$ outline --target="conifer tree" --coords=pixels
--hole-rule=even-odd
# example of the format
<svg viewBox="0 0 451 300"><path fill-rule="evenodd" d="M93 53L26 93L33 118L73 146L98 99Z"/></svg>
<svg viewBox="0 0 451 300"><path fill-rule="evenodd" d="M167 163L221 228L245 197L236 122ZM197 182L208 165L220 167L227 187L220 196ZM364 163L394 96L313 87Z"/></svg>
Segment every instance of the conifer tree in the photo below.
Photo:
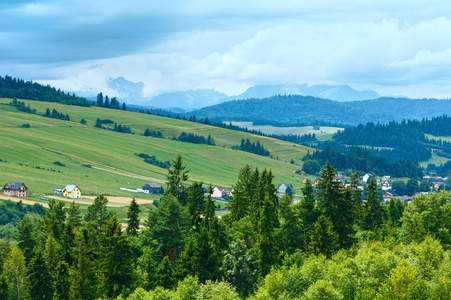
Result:
<svg viewBox="0 0 451 300"><path fill-rule="evenodd" d="M42 251L38 250L29 265L28 271L28 275L26 281L27 293L28 291L27 297L30 299L51 299L53 295L52 277L48 268L45 262Z"/></svg>
<svg viewBox="0 0 451 300"><path fill-rule="evenodd" d="M127 229L126 230L128 235L132 235L133 236L137 234L139 229L139 217L140 209L134 197L133 198L131 202L127 215L128 221Z"/></svg>
<svg viewBox="0 0 451 300"><path fill-rule="evenodd" d="M81 212L79 207L80 206L75 204L75 202L74 200L66 210L67 216L67 223L71 223L73 227L79 227L82 225L82 221Z"/></svg>
<svg viewBox="0 0 451 300"><path fill-rule="evenodd" d="M131 245L127 237L122 235L121 226L114 214L108 221L104 228L100 241L101 246L100 255L101 285L100 289L107 298L115 298L122 293L127 291L132 281L132 274L133 270Z"/></svg>
<svg viewBox="0 0 451 300"><path fill-rule="evenodd" d="M57 266L55 270L54 279L54 289L53 300L65 300L70 298L70 292L69 269L69 265L64 261L60 261Z"/></svg>
<svg viewBox="0 0 451 300"><path fill-rule="evenodd" d="M19 246L23 253L25 257L27 264L30 262L36 242L33 237L33 225L30 220L28 216L25 216L19 225L17 225L18 233L17 239L19 243Z"/></svg>
<svg viewBox="0 0 451 300"><path fill-rule="evenodd" d="M47 265L48 270L55 270L62 256L62 251L61 246L58 242L54 237L52 232L51 230L48 234L43 254L44 259Z"/></svg>
<svg viewBox="0 0 451 300"><path fill-rule="evenodd" d="M260 218L258 224L258 259L257 263L259 268L259 273L263 278L268 274L272 267L277 263L278 259L277 254L277 250L275 246L274 235L274 205L269 194L267 194L264 199L264 201L260 210Z"/></svg>
<svg viewBox="0 0 451 300"><path fill-rule="evenodd" d="M88 240L87 241L88 232L86 228L81 228L76 235L76 246L74 249L74 260L73 265L70 271L70 295L71 295L70 299L96 299L98 296L97 292L98 280L97 270L96 270L94 261L92 259L93 255L93 251Z"/></svg>
<svg viewBox="0 0 451 300"><path fill-rule="evenodd" d="M311 237L310 250L312 253L317 255L322 254L329 258L338 248L338 236L334 229L331 221L324 215L320 216L315 224L315 228L313 232Z"/></svg>
<svg viewBox="0 0 451 300"><path fill-rule="evenodd" d="M92 222L93 225L96 230L100 230L104 226L111 216L112 215L108 212L107 207L108 199L103 195L99 195L94 199L94 203L90 206L88 207L88 211L86 215L85 216L85 221L90 222Z"/></svg>
<svg viewBox="0 0 451 300"><path fill-rule="evenodd" d="M198 260L198 250L195 237L191 235L186 238L185 242L185 246L183 251L180 255L180 257L177 261L177 265L178 269L177 274L180 280L184 278L189 275L198 276L198 268L197 264Z"/></svg>
<svg viewBox="0 0 451 300"><path fill-rule="evenodd" d="M291 254L295 252L296 249L301 248L303 244L302 242L304 237L303 230L302 226L300 222L299 210L299 206L290 204L292 201L288 195L284 195L280 202L281 227L280 229L282 234L281 247L287 254Z"/></svg>
<svg viewBox="0 0 451 300"><path fill-rule="evenodd" d="M174 284L174 273L173 268L168 256L165 256L161 263L159 265L157 269L156 276L156 285L162 287L166 289L171 289Z"/></svg>
<svg viewBox="0 0 451 300"><path fill-rule="evenodd" d="M366 202L364 208L365 213L363 222L362 227L366 230L372 230L379 227L383 221L383 208L381 207L381 203L377 194L376 180L372 176L368 185L368 191L366 194Z"/></svg>
<svg viewBox="0 0 451 300"><path fill-rule="evenodd" d="M351 197L354 208L354 217L358 224L361 221L363 213L362 196L362 190L359 189L359 185L361 184L360 177L360 172L358 171L351 175L350 185L351 193Z"/></svg>
<svg viewBox="0 0 451 300"><path fill-rule="evenodd" d="M307 179L304 187L302 190L304 196L302 201L300 203L301 218L306 231L307 238L309 237L312 230L313 230L315 222L316 222L320 214L320 211L316 204L314 192L314 189L309 179Z"/></svg>
<svg viewBox="0 0 451 300"><path fill-rule="evenodd" d="M204 211L205 207L205 192L203 186L203 182L193 182L188 191L187 202L187 210L189 214L191 225L197 233L200 229L201 215Z"/></svg>
<svg viewBox="0 0 451 300"><path fill-rule="evenodd" d="M188 174L189 170L185 171L186 167L183 163L180 153L175 160L172 160L172 169L168 169L167 182L168 187L165 193L167 195L171 194L176 197L179 202L184 206L186 205L186 201L187 195L186 187L183 183L188 180Z"/></svg>
<svg viewBox="0 0 451 300"><path fill-rule="evenodd" d="M157 252L159 255L161 260L166 256L168 256L173 266L183 247L184 242L182 234L187 222L186 217L182 210L182 206L174 196L168 195L163 200L159 206L158 210L150 212L148 218L148 222L150 238L157 243Z"/></svg>

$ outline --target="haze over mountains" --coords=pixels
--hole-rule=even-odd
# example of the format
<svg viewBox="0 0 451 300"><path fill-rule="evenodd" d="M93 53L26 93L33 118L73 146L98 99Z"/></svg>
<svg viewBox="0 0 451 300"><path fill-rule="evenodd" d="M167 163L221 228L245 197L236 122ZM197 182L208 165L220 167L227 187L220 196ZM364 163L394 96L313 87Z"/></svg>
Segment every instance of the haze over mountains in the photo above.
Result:
<svg viewBox="0 0 451 300"><path fill-rule="evenodd" d="M277 95L306 95L342 102L375 99L381 96L372 90L358 91L347 85L324 85L288 84L260 85L251 87L241 94L230 96L212 89L202 89L164 93L154 97L149 98L143 96L144 83L140 82L134 82L126 80L123 76L118 78L109 80L108 83L109 88L117 92L119 101L124 101L130 104L163 108L181 108L185 110L199 109L208 106L231 100L238 100L256 98L265 98Z"/></svg>

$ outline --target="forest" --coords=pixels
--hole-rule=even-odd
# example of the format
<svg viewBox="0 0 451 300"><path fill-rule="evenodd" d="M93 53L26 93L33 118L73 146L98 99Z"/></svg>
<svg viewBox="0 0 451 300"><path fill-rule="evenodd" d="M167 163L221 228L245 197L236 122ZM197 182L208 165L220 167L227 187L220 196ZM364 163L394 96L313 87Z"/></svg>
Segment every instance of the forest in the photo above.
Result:
<svg viewBox="0 0 451 300"><path fill-rule="evenodd" d="M424 134L430 134L438 136L449 136L451 133L451 118L445 115L431 118L432 119L412 120L397 122L392 121L386 124L375 124L370 122L365 125L361 125L346 128L342 131L337 132L334 136L335 141L343 145L362 145L376 147L387 147L393 149L387 149L371 148L374 152L387 158L391 161L397 161L403 158L415 161L427 161L432 155L431 149L439 150L444 156L451 156L451 143L445 140L428 139Z"/></svg>
<svg viewBox="0 0 451 300"><path fill-rule="evenodd" d="M25 81L21 79L17 79L7 75L4 77L0 76L0 97L9 98L15 98L51 102L55 102L70 105L85 106L89 107L93 103L85 98L79 97L74 94L65 93L59 89L57 90L49 85L45 86L31 81Z"/></svg>
<svg viewBox="0 0 451 300"><path fill-rule="evenodd" d="M288 195L278 198L271 171L245 166L240 171L234 189L234 196L228 204L230 213L220 218L216 215L214 203L210 195L205 195L203 182L193 182L188 186L189 172L180 155L172 163L168 171L166 193L158 208L151 210L144 220L139 220L140 208L135 199L130 200L125 231L115 215L107 208L108 198L102 194L97 197L83 216L75 202L69 205L51 200L44 216L35 219L26 214L20 222L16 218L17 232L12 237L0 239L1 253L0 299L7 299L281 299L448 299L451 289L451 259L449 249L451 238L451 193L443 192L416 196L410 204L393 199L388 203L380 202L374 180L362 191L357 188L360 173L353 173L350 184L346 189L333 179L336 169L328 163L321 171L321 182L315 189L309 181L302 190L303 198L295 203Z"/></svg>
<svg viewBox="0 0 451 300"><path fill-rule="evenodd" d="M356 146L346 147L336 143L323 143L323 150L316 150L312 153L308 153L304 158L303 170L311 174L316 173L329 162L335 166L338 170L346 170L348 169L365 173L370 173L382 175L389 174L394 177L406 177L419 180L423 177L423 172L420 166L408 159L401 159L395 163L380 155L375 154L374 150ZM317 165L317 167L312 167L312 165Z"/></svg>

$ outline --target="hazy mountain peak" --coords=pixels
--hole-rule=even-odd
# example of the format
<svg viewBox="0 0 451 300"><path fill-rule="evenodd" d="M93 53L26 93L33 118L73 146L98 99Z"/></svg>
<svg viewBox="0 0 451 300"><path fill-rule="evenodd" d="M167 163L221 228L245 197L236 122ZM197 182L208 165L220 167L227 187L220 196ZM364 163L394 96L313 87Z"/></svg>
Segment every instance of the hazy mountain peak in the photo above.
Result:
<svg viewBox="0 0 451 300"><path fill-rule="evenodd" d="M351 101L375 99L381 96L372 90L366 91L358 91L346 84L342 85L317 85L297 84L276 84L274 85L261 85L248 88L245 92L239 95L229 97L228 100L256 98L264 98L279 95L301 95L319 97L339 101Z"/></svg>

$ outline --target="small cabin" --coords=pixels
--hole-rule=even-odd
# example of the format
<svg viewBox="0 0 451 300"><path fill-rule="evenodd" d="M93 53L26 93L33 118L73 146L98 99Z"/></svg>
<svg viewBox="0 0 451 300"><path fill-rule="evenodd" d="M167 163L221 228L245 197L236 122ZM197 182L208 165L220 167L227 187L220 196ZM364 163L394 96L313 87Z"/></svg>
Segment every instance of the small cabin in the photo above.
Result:
<svg viewBox="0 0 451 300"><path fill-rule="evenodd" d="M142 190L147 191L146 193L151 194L163 194L164 192L164 188L155 183L146 183L142 188Z"/></svg>

